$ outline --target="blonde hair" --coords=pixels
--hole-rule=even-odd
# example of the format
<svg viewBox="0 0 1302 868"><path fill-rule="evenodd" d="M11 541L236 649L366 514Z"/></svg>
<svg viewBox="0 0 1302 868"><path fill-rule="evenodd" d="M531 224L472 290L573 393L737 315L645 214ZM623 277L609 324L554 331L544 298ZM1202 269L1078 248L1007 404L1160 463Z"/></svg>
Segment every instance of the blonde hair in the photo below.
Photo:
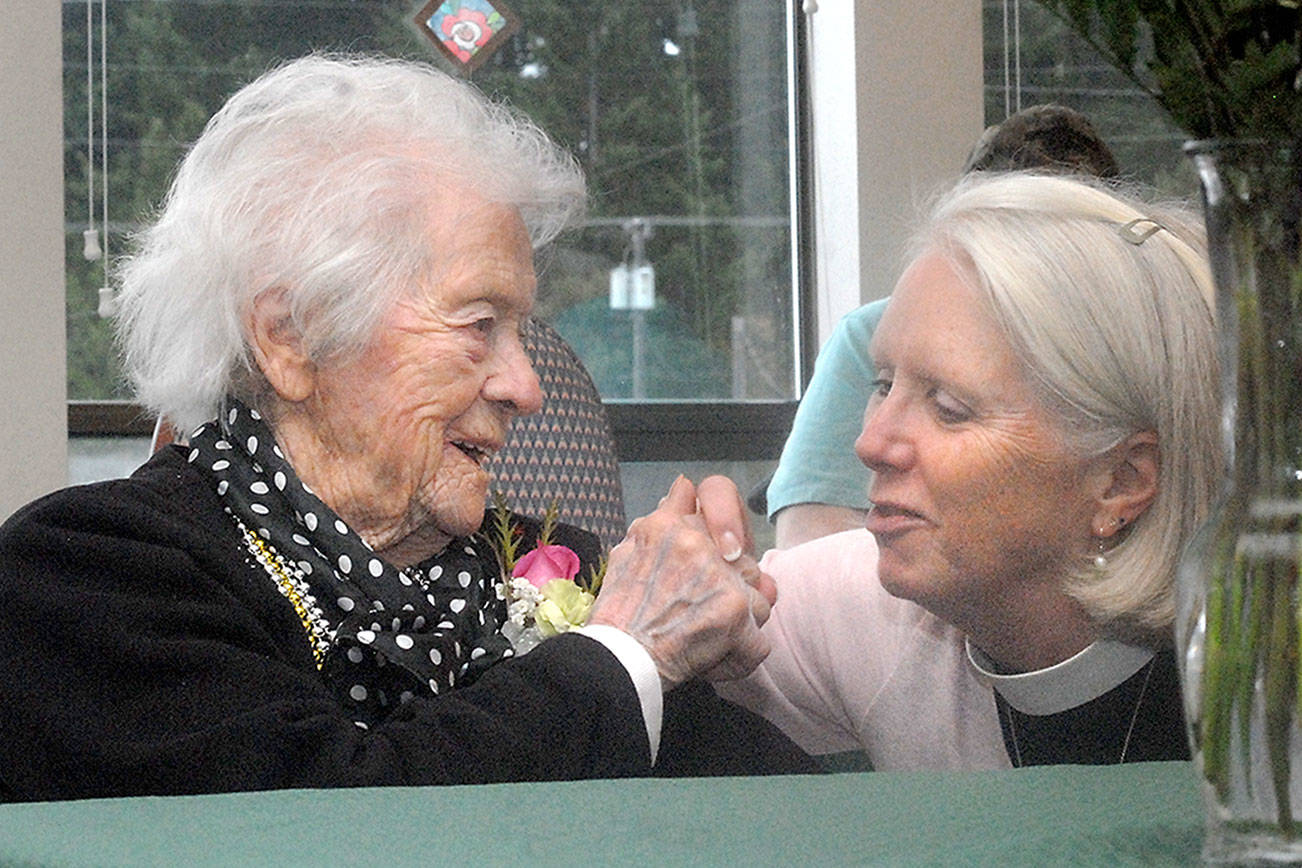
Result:
<svg viewBox="0 0 1302 868"><path fill-rule="evenodd" d="M1213 317L1213 287L1201 218L1181 206L1151 204L1118 188L1079 178L1015 173L965 178L937 203L915 249L943 250L971 276L1024 364L1040 397L1060 421L1066 443L1083 457L1101 454L1136 432L1156 431L1160 461L1157 498L1120 537L1102 570L1089 563L1068 578L1066 589L1097 621L1119 632L1166 630L1174 619L1174 577L1181 552L1205 517L1224 477L1219 424L1219 373Z"/></svg>

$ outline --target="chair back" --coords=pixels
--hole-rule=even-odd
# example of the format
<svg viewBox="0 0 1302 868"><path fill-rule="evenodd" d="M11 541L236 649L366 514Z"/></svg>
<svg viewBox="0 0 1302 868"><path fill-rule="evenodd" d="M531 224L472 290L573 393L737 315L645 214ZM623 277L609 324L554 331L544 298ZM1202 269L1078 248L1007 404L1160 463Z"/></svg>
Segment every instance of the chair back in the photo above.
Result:
<svg viewBox="0 0 1302 868"><path fill-rule="evenodd" d="M622 540L627 529L619 465L602 400L588 372L569 344L549 325L535 318L525 327L524 344L539 377L544 398L540 413L514 419L504 447L489 461L490 491L501 492L511 510L538 517L555 502L560 520L592 532L609 548Z"/></svg>

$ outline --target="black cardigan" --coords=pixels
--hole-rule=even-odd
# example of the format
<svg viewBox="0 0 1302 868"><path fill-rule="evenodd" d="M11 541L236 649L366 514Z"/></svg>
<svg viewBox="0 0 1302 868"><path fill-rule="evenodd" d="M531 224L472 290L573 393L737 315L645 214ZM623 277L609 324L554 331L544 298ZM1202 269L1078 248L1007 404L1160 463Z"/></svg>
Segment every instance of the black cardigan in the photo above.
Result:
<svg viewBox="0 0 1302 868"><path fill-rule="evenodd" d="M58 491L18 511L0 532L0 797L23 800L303 787L439 784L651 775L641 708L629 676L604 646L585 637L561 635L527 655L495 665L469 687L406 703L380 724L362 731L328 693L292 607L241 546L237 530L203 476L187 464L183 449L163 450L130 478ZM811 771L808 759L764 722L718 700L702 685L690 685L667 696L660 774L694 774Z"/></svg>

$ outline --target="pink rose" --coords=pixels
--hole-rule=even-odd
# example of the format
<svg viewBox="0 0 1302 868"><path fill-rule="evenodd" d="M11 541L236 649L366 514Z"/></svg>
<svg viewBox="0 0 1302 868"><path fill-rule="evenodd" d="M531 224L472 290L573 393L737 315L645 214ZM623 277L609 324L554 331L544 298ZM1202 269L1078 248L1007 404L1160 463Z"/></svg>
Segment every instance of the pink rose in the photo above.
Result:
<svg viewBox="0 0 1302 868"><path fill-rule="evenodd" d="M525 577L533 586L540 588L548 582L557 579L573 580L580 568L580 558L567 547L559 545L540 546L522 557L516 564L512 573L513 578Z"/></svg>

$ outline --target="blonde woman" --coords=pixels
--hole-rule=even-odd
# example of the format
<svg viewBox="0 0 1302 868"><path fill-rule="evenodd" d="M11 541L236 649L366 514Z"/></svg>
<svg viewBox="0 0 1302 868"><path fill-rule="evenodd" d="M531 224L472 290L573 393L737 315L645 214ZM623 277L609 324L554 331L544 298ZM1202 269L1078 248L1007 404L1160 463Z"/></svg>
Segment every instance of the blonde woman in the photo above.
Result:
<svg viewBox="0 0 1302 868"><path fill-rule="evenodd" d="M1178 209L1158 208L1092 182L1056 177L1014 174L966 178L937 204L916 243L916 254L892 295L870 350L880 376L854 449L874 475L865 527L768 554L763 565L779 582L779 603L763 631L775 648L756 674L723 692L765 715L812 754L863 748L877 769L992 768L1048 763L1112 763L1188 756L1171 645L1174 576L1179 553L1206 514L1221 475L1216 364L1208 268L1198 219Z"/></svg>

